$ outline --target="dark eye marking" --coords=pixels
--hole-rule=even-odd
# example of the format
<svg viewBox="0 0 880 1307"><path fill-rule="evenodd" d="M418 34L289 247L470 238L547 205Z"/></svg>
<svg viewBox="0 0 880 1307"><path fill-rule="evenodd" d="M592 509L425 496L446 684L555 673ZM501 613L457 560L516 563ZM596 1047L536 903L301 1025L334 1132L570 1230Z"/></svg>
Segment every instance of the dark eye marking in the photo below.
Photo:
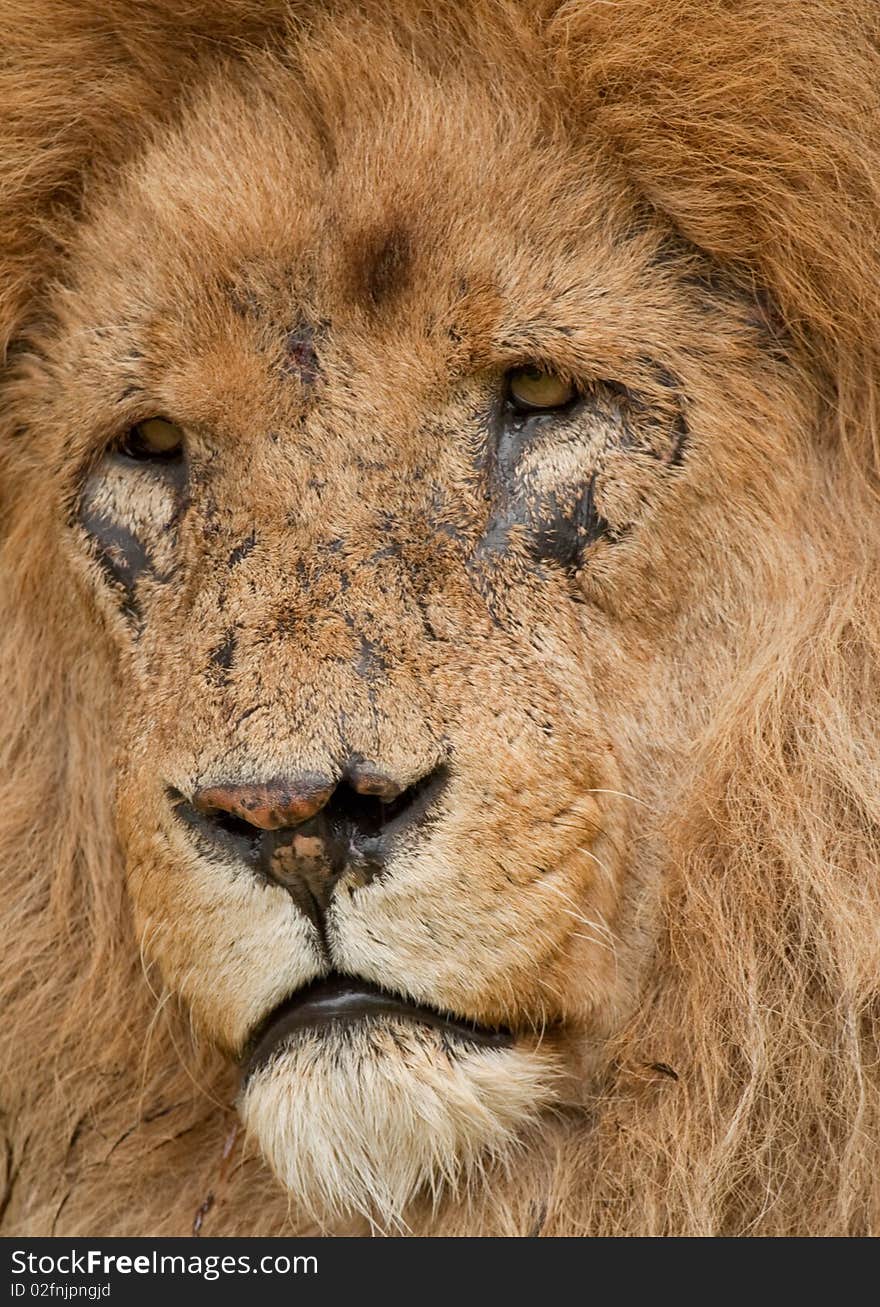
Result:
<svg viewBox="0 0 880 1307"><path fill-rule="evenodd" d="M572 575L576 573L585 550L600 539L616 540L620 536L597 509L594 493L596 479L594 474L572 492L563 492L554 490L532 495L525 494L509 499L505 506L492 514L486 530L476 549L477 559L506 552L516 532L524 539L530 555L537 561L555 562Z"/></svg>
<svg viewBox="0 0 880 1307"><path fill-rule="evenodd" d="M524 540L531 555L538 561L554 561L569 571L576 571L578 560L589 545L611 533L609 525L597 509L594 496L595 471L572 487L538 488L518 475L523 455L558 423L560 415L511 411L506 404L496 416L497 439L488 468L490 487L495 506L476 552L480 557L507 552L514 534Z"/></svg>
<svg viewBox="0 0 880 1307"><path fill-rule="evenodd" d="M565 496L554 491L544 495L539 505L531 535L532 550L538 558L556 562L568 571L576 571L578 562L587 547L602 538L615 539L617 534L596 507L594 494L596 478L595 474L571 496Z"/></svg>
<svg viewBox="0 0 880 1307"><path fill-rule="evenodd" d="M636 391L614 382L598 382L551 412L523 410L503 401L496 406L486 472L493 508L474 557L503 554L518 546L537 562L554 562L572 576L582 568L586 548L602 539L612 543L621 539L643 515L655 474L649 474L652 464L665 471L682 462L688 431L680 382L667 370L644 359L645 389Z"/></svg>
<svg viewBox="0 0 880 1307"><path fill-rule="evenodd" d="M145 575L153 572L153 561L143 544L128 528L114 521L101 512L83 508L78 518L84 530L94 543L96 560L111 583L122 591L121 609L125 615L136 622L140 622L142 615L136 592L137 581Z"/></svg>
<svg viewBox="0 0 880 1307"><path fill-rule="evenodd" d="M178 521L186 503L181 493L185 476L179 467L170 465L153 477L152 472L137 472L135 476L148 479L146 484L163 486L164 500L156 521L139 517L137 482L130 482L132 464L119 452L110 452L87 479L75 507L72 523L84 532L91 546L91 554L118 599L120 611L140 631L144 619L138 587L144 579L163 585L171 580L174 570L172 550Z"/></svg>
<svg viewBox="0 0 880 1307"><path fill-rule="evenodd" d="M505 405L503 411L496 416L497 437L490 468L492 478L502 490L513 479L522 456L542 433L552 430L559 420L556 413L522 412L511 410Z"/></svg>

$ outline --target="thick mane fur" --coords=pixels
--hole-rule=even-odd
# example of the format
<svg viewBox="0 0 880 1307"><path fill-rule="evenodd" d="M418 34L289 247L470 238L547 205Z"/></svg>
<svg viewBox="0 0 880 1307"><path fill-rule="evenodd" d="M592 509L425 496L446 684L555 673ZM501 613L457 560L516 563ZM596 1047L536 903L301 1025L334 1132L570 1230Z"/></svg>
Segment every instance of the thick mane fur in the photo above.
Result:
<svg viewBox="0 0 880 1307"><path fill-rule="evenodd" d="M824 500L828 513L754 621L762 652L727 690L681 780L674 818L663 833L669 863L662 924L647 992L636 1016L617 1039L591 1113L536 1127L511 1175L501 1173L470 1203L413 1214L414 1231L440 1234L835 1235L880 1233L880 528L880 56L877 9L865 0L630 0L522 5L483 1L438 7L435 23L500 42L505 24L524 25L555 49L560 91L604 154L685 237L761 296L778 331L794 342L806 383L821 397ZM244 1154L235 1133L234 1078L219 1056L199 1043L137 954L112 825L113 780L104 724L113 671L96 665L56 559L37 467L30 466L15 408L28 383L28 351L39 337L44 291L63 274L66 242L85 198L179 110L207 70L295 40L312 7L272 0L0 0L8 43L0 73L0 345L8 351L0 418L3 530L0 576L0 889L3 973L0 983L0 1229L21 1233L92 1234L280 1233L302 1225L257 1157ZM418 24L420 5L400 2L400 22Z"/></svg>

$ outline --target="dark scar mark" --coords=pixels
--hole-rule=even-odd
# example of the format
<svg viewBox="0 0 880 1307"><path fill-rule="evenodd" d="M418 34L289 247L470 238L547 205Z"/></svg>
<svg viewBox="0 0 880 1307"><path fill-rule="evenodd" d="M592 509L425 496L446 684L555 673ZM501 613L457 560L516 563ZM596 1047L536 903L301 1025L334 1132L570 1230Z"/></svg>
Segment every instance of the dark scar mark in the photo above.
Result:
<svg viewBox="0 0 880 1307"><path fill-rule="evenodd" d="M681 466L684 460L690 434L690 428L683 408L679 408L676 414L673 428L675 440L672 448L665 462L666 467L677 468Z"/></svg>
<svg viewBox="0 0 880 1307"><path fill-rule="evenodd" d="M369 556L368 563L373 564L389 559L399 559L402 555L401 545L397 542L392 542L376 550ZM390 528L386 525L386 531Z"/></svg>
<svg viewBox="0 0 880 1307"><path fill-rule="evenodd" d="M193 1237L200 1237L204 1221L215 1205L215 1196L213 1191L209 1191L204 1199L197 1209L194 1215L191 1232Z"/></svg>
<svg viewBox="0 0 880 1307"><path fill-rule="evenodd" d="M241 713L233 725L237 727L262 708L265 705L257 704Z"/></svg>
<svg viewBox="0 0 880 1307"><path fill-rule="evenodd" d="M663 455L651 450L647 451L668 467L679 467L683 461L690 432L686 411L686 397L681 380L663 365L652 360L648 360L648 364L659 386L668 392L673 400L672 425L673 444L671 449ZM650 404L645 404L646 410L650 411Z"/></svg>
<svg viewBox="0 0 880 1307"><path fill-rule="evenodd" d="M298 375L304 387L314 384L319 374L319 363L315 345L314 331L309 326L302 324L288 334L285 344L285 369Z"/></svg>
<svg viewBox="0 0 880 1307"><path fill-rule="evenodd" d="M359 651L355 665L356 674L366 682L373 683L380 681L388 669L386 660L380 651L380 646L361 634Z"/></svg>
<svg viewBox="0 0 880 1307"><path fill-rule="evenodd" d="M235 628L231 628L226 633L224 640L212 650L209 656L211 663L220 671L216 679L221 684L226 684L228 680L226 674L232 666L237 638L237 632Z"/></svg>
<svg viewBox="0 0 880 1307"><path fill-rule="evenodd" d="M256 544L256 534L253 530L250 535L246 538L230 552L227 562L228 567L232 569L250 554Z"/></svg>

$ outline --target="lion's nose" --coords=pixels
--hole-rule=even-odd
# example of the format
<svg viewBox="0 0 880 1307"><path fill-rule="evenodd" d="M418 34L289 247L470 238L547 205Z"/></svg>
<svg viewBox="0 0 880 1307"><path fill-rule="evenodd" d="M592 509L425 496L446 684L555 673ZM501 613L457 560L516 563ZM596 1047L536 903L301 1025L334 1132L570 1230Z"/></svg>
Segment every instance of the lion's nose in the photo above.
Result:
<svg viewBox="0 0 880 1307"><path fill-rule="evenodd" d="M198 789L188 803L180 793L172 794L178 816L195 830L201 843L213 842L220 852L234 853L264 879L282 885L320 929L337 881L348 872L362 886L384 869L401 835L410 834L431 812L446 782L446 767L435 767L408 785L373 763L358 759L349 763L338 782L312 772L257 784L218 784Z"/></svg>

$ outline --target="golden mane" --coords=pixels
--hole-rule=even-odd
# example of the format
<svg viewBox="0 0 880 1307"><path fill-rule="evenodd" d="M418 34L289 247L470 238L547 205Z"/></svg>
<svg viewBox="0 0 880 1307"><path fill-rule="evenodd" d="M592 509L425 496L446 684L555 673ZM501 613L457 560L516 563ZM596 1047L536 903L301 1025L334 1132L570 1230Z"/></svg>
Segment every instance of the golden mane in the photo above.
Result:
<svg viewBox="0 0 880 1307"><path fill-rule="evenodd" d="M527 20L558 52L558 76L611 169L622 169L687 239L760 293L797 349L824 413L815 448L828 511L799 567L813 578L808 600L754 615L771 633L701 741L689 796L665 834L669 869L658 947L639 1014L618 1037L589 1119L558 1118L528 1139L515 1184L501 1174L468 1209L425 1211L416 1232L450 1234L720 1235L862 1235L880 1232L880 513L880 17L868 0L737 0L633 0L531 4L446 4L437 20L464 33ZM0 346L8 349L0 430L3 533L0 583L2 955L0 1227L16 1233L187 1234L281 1233L289 1229L286 1201L257 1157L242 1157L234 1135L233 1076L218 1055L196 1045L186 1020L143 973L129 920L111 816L113 781L104 722L112 671L99 675L65 587L39 489L41 469L29 467L15 408L28 383L28 344L39 336L44 292L63 268L66 241L88 188L111 175L178 106L206 69L288 41L314 6L268 1L0 0L9 43L0 77L4 124L0 179Z"/></svg>

